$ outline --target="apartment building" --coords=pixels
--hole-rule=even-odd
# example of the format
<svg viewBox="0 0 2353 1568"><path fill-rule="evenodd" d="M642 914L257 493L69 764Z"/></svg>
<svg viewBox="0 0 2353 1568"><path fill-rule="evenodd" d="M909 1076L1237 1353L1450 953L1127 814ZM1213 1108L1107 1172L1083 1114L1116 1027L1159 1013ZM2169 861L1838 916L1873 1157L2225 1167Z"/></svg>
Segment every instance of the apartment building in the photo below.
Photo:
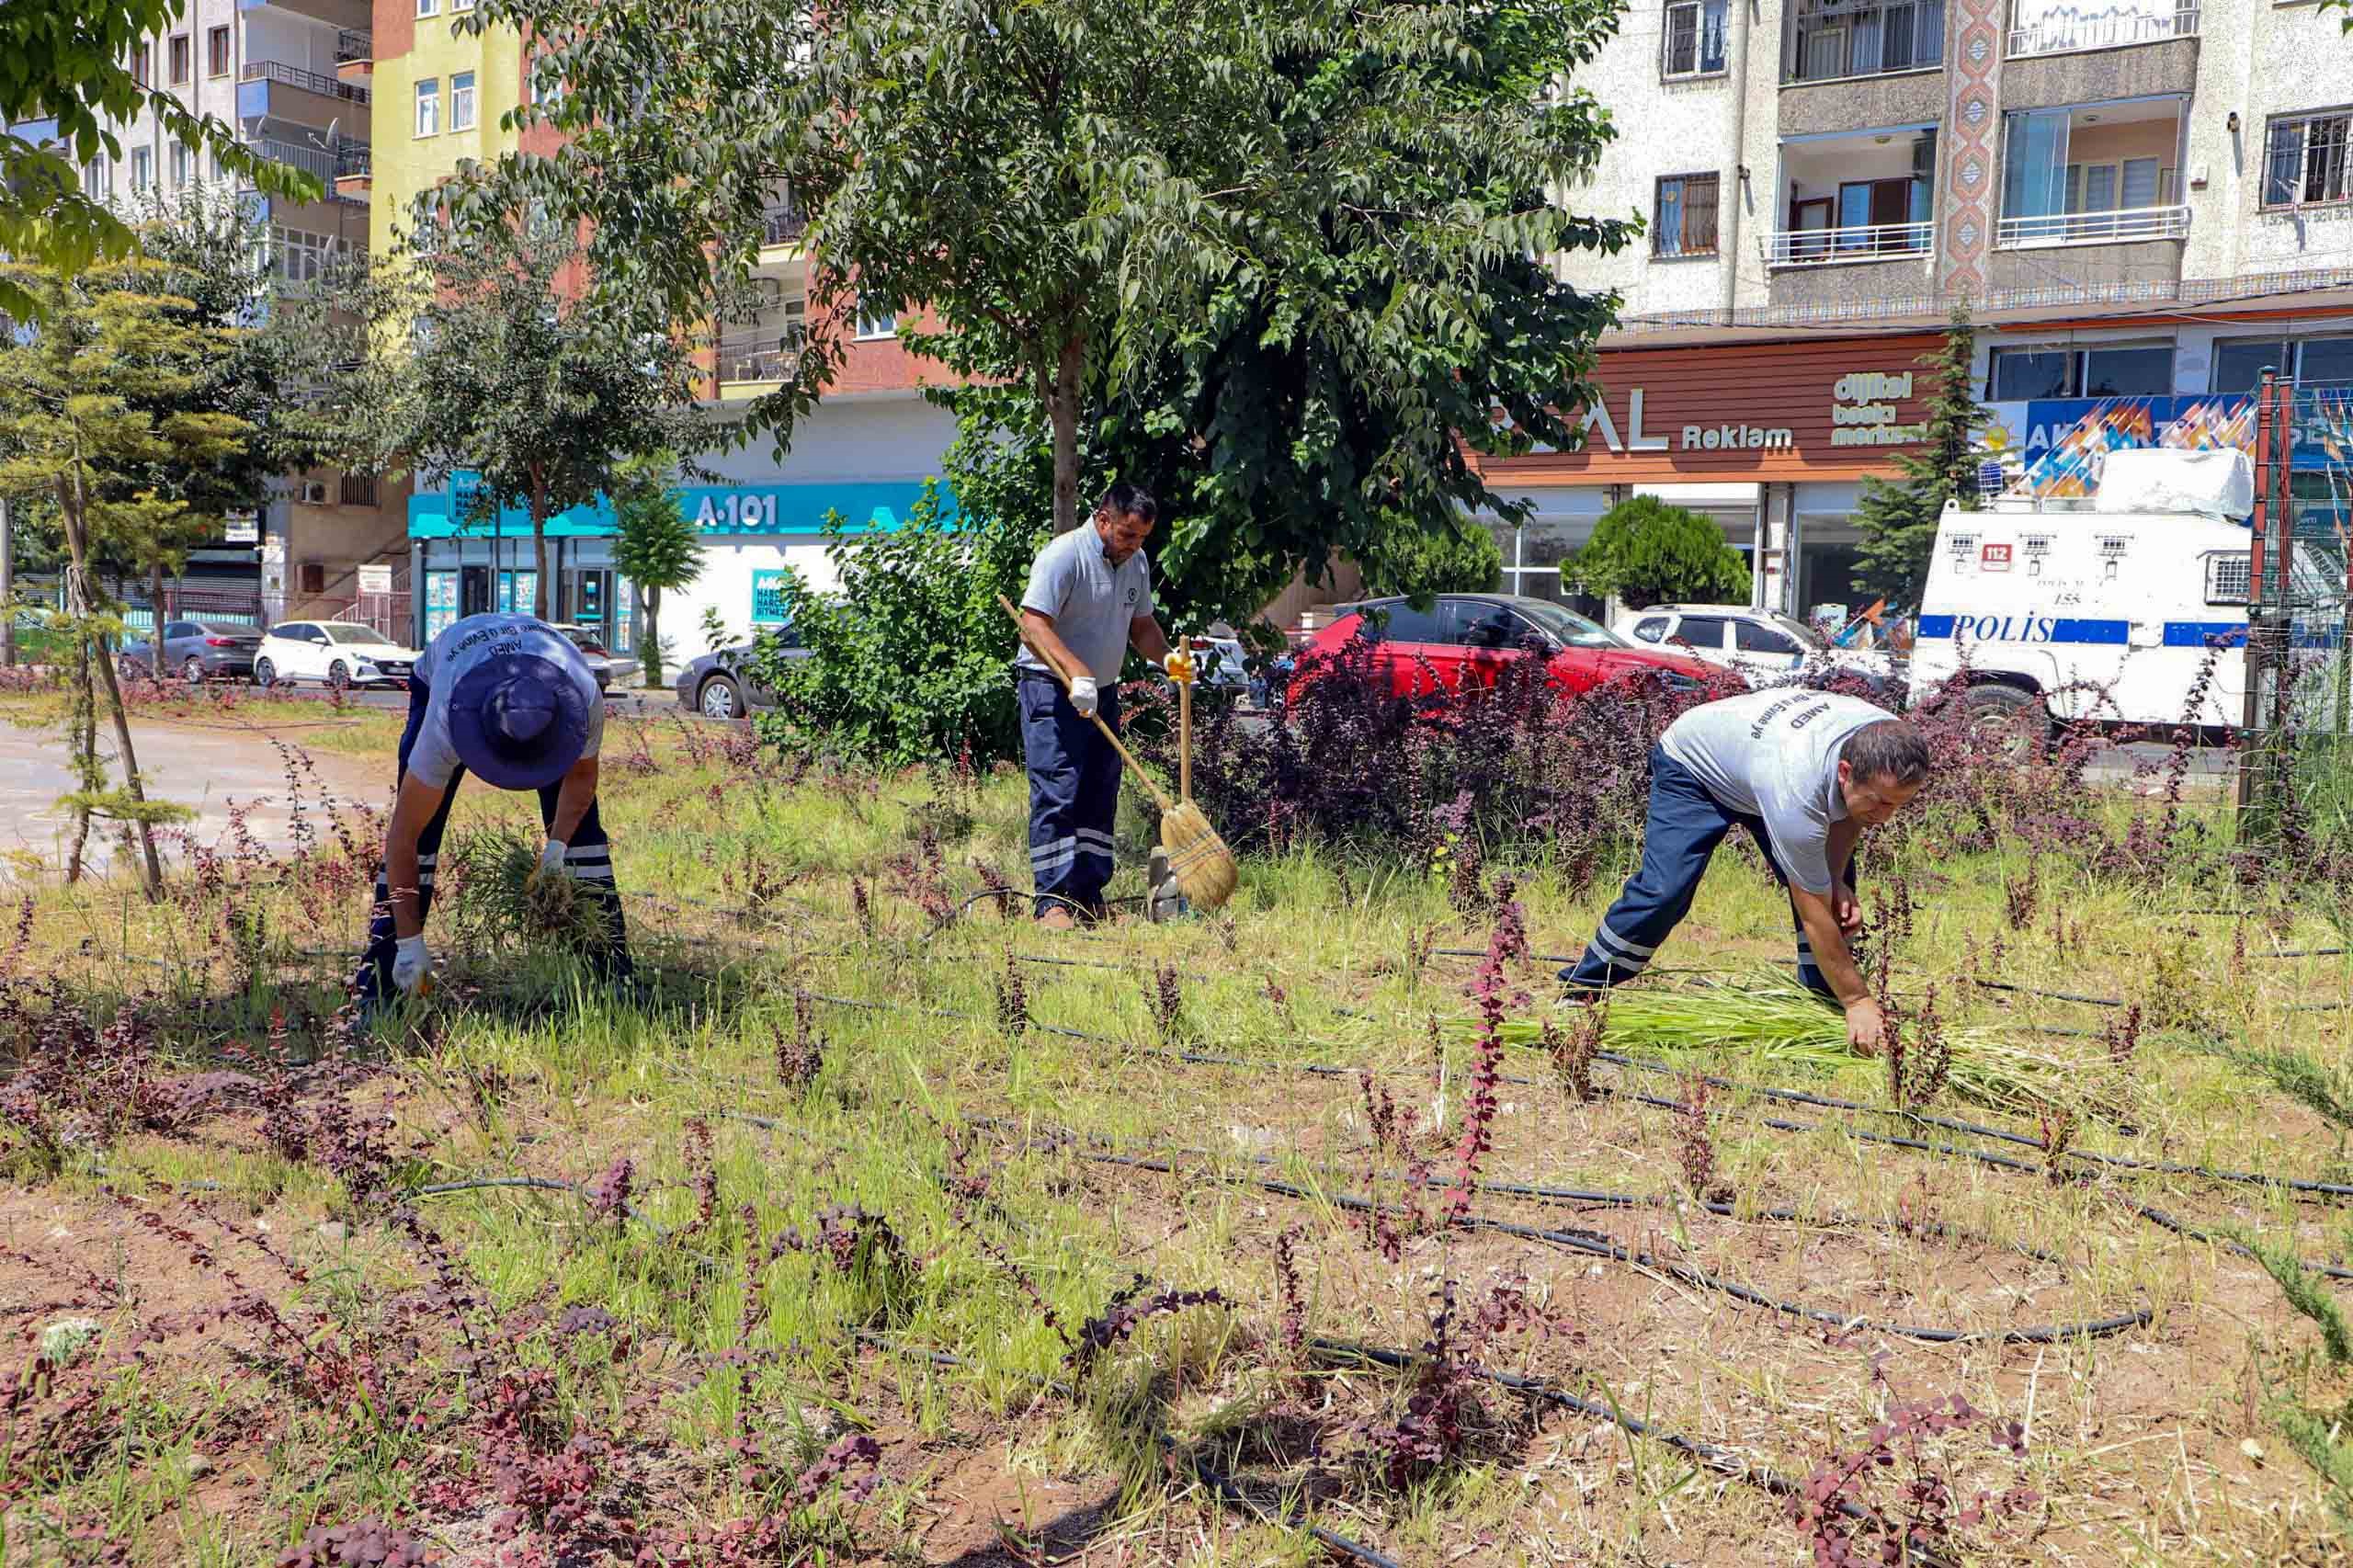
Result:
<svg viewBox="0 0 2353 1568"><path fill-rule="evenodd" d="M85 192L125 210L199 191L238 199L265 223L273 267L290 285L314 280L335 257L366 249L370 227L364 176L371 146L371 96L367 84L369 14L366 0L191 0L168 30L135 44L126 63L141 84L169 93L192 112L234 126L241 142L263 157L314 174L326 187L322 200L291 204L248 190L214 158L174 141L147 109L112 127L120 157L102 153L81 167ZM361 600L359 566L402 559L399 509L381 506L385 487L368 476L324 471L288 475L225 527L223 537L192 551L187 573L172 591L184 609L249 613L261 619L384 611Z"/></svg>
<svg viewBox="0 0 2353 1568"><path fill-rule="evenodd" d="M854 528L893 527L907 514L954 435L953 420L921 396L946 373L898 342L899 317L890 310L853 311L842 319L811 308L802 222L781 191L767 217L756 268L757 297L742 320L720 324L710 367L709 399L721 418L779 386L816 333L835 336L843 364L815 412L798 422L787 453L764 437L699 456L719 483L685 487L682 503L703 534L703 570L694 585L664 596L665 641L676 661L707 651L701 625L707 608L736 641L790 616L781 579L790 567L822 589L834 581L821 533L827 513L839 512ZM504 28L475 35L452 27L472 0L376 0L371 84L383 114L370 175L372 244L389 255L418 197L470 160L490 160L510 150L551 151L551 131L507 132L498 122L534 90L531 62L517 35ZM408 500L407 526L415 636L427 637L462 615L531 605L538 586L528 515L512 509L492 525L469 523L464 481ZM575 508L549 520L552 614L601 629L610 646L633 651L640 617L632 587L613 567L611 512L602 506Z"/></svg>
<svg viewBox="0 0 2353 1568"><path fill-rule="evenodd" d="M2245 396L2267 364L2312 382L2353 378L2353 49L2335 15L2296 0L1636 0L1595 68L1584 76L1621 130L1592 178L1565 194L1583 211L1639 214L1648 233L1619 256L1564 258L1564 277L1622 293L1621 324L1601 346L1602 405L1588 411L1585 448L1488 465L1496 484L1536 504L1529 527L1502 533L1508 586L1557 597L1560 564L1614 498L1653 492L1715 516L1751 561L1756 602L1794 611L1849 602L1856 501L1864 477L1892 475L1928 390L1915 366L1953 303L1965 298L1981 327L1976 389L1995 410L1984 442L2010 482L2071 494L2096 482L2085 459L2115 443L2246 441Z"/></svg>

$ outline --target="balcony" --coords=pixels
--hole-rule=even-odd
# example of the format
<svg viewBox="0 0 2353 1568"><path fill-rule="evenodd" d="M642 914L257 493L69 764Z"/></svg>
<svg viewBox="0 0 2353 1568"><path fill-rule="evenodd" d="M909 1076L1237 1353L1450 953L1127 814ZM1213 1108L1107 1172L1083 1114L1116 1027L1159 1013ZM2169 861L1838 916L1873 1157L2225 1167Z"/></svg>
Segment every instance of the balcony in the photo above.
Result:
<svg viewBox="0 0 2353 1568"><path fill-rule="evenodd" d="M1945 29L1944 0L1794 0L1784 51L1782 80L1786 85L1933 69L1942 64Z"/></svg>
<svg viewBox="0 0 2353 1568"><path fill-rule="evenodd" d="M780 381L798 371L799 349L790 340L773 335L751 335L722 339L718 346L717 374L722 384Z"/></svg>
<svg viewBox="0 0 2353 1568"><path fill-rule="evenodd" d="M262 157L302 170L329 184L356 173L365 175L369 167L371 149L368 142L341 141L333 148L264 136L253 138L249 144Z"/></svg>
<svg viewBox="0 0 2353 1568"><path fill-rule="evenodd" d="M790 244L798 241L807 226L807 215L789 202L768 206L763 212L762 248L766 249Z"/></svg>
<svg viewBox="0 0 2353 1568"><path fill-rule="evenodd" d="M1779 267L1893 259L1928 255L1933 246L1934 222L1927 221L1783 231L1766 233L1759 239L1767 267Z"/></svg>
<svg viewBox="0 0 2353 1568"><path fill-rule="evenodd" d="M1937 129L1932 124L1882 127L1853 133L1788 138L1781 142L1776 207L1783 225L1760 236L1763 258L1768 269L1899 260L1928 255L1934 245L1934 179L1937 163Z"/></svg>
<svg viewBox="0 0 2353 1568"><path fill-rule="evenodd" d="M372 36L367 31L347 28L338 29L335 58L338 64L372 61Z"/></svg>
<svg viewBox="0 0 2353 1568"><path fill-rule="evenodd" d="M2002 200L1994 244L2000 250L2091 244L2130 244L2182 239L2187 233L2190 210L2180 201L2179 173L2185 100L2165 97L2016 112L2006 115Z"/></svg>
<svg viewBox="0 0 2353 1568"><path fill-rule="evenodd" d="M2013 59L2122 47L2198 36L2201 8L2192 0L2124 0L2096 16L2081 16L2067 0L2017 0L2006 52Z"/></svg>
<svg viewBox="0 0 2353 1568"><path fill-rule="evenodd" d="M308 69L271 60L251 60L242 66L239 78L242 83L273 83L326 97L363 105L371 101L369 88ZM249 114L241 100L239 114Z"/></svg>

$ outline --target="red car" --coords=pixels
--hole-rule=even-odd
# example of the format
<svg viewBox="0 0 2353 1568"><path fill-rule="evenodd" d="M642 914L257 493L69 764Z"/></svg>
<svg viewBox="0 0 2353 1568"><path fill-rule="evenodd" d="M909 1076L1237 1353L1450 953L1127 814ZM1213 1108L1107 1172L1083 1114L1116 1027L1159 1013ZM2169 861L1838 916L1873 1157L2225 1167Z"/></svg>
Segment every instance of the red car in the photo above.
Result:
<svg viewBox="0 0 2353 1568"><path fill-rule="evenodd" d="M1616 676L1637 671L1659 671L1672 687L1686 688L1722 681L1724 671L1691 656L1634 644L1589 619L1546 599L1502 594L1439 594L1428 610L1416 609L1403 597L1345 606L1331 624L1318 632L1298 652L1301 665L1337 654L1358 636L1372 643L1376 664L1387 672L1395 696L1427 695L1437 685L1450 690L1493 686L1506 661L1540 656L1553 681L1567 694L1581 693Z"/></svg>

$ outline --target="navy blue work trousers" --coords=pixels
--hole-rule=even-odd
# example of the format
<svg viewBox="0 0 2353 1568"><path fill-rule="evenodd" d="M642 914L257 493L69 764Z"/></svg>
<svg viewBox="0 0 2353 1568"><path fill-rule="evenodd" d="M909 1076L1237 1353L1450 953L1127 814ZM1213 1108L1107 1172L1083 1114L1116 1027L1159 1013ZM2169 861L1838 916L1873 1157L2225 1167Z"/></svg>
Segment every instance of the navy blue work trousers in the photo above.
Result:
<svg viewBox="0 0 2353 1568"><path fill-rule="evenodd" d="M1693 772L1654 746L1650 757L1651 779L1641 866L1607 913L1579 961L1559 977L1574 988L1605 988L1642 974L1674 928L1687 916L1713 852L1735 824L1747 830L1762 849L1778 882L1789 886L1761 818L1733 811L1718 801ZM1825 995L1832 994L1793 905L1798 975L1806 987ZM1854 877L1852 862L1843 873Z"/></svg>
<svg viewBox="0 0 2353 1568"><path fill-rule="evenodd" d="M624 981L631 975L623 915L597 803L593 801L568 846L564 870L583 883L583 892L600 905L605 938L584 955L600 979ZM363 1004L375 1004L397 994L391 974L397 939L385 870L381 864L374 886L374 913L366 950L354 983L355 994ZM454 770L441 803L418 837L419 917L430 911L440 845L464 768ZM404 778L411 751L423 722L429 697L426 685L411 680L409 713L397 753L396 784ZM538 790L544 829L553 827L561 783Z"/></svg>
<svg viewBox="0 0 2353 1568"><path fill-rule="evenodd" d="M1103 891L1114 871L1112 835L1122 764L1117 751L1090 720L1079 714L1057 682L1041 673L1018 673L1017 688L1030 797L1029 848L1035 892L1033 914L1040 915L1059 905L1090 919L1104 914ZM1114 732L1120 728L1116 690L1106 687L1100 693L1099 712Z"/></svg>

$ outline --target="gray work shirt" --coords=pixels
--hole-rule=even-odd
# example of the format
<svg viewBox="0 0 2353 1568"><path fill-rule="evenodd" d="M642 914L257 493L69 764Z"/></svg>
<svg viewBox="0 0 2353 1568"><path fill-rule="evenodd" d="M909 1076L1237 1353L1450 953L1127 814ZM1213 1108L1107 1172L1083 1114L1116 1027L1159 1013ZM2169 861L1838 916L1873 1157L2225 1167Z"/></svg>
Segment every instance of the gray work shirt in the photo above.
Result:
<svg viewBox="0 0 2353 1568"><path fill-rule="evenodd" d="M1131 622L1154 612L1146 553L1140 549L1116 568L1107 560L1100 532L1089 522L1054 540L1035 558L1021 607L1051 618L1058 636L1099 683L1108 685L1117 680L1131 640ZM1018 667L1044 670L1046 666L1024 645L1015 662Z"/></svg>
<svg viewBox="0 0 2353 1568"><path fill-rule="evenodd" d="M582 660L574 645L532 616L492 611L462 619L437 634L414 665L413 681L428 692L425 714L411 746L406 771L434 788L447 788L461 763L452 735L449 714L450 699L463 676L483 660L513 650L521 634L536 630L544 634L533 642L552 657ZM591 706L585 758L599 756L605 716L602 701Z"/></svg>
<svg viewBox="0 0 2353 1568"><path fill-rule="evenodd" d="M1814 894L1828 894L1835 885L1826 846L1831 826L1847 814L1837 776L1838 755L1856 731L1893 717L1884 710L1859 698L1802 689L1773 688L1708 703L1687 711L1669 727L1660 742L1667 756L1698 777L1711 797L1729 810L1762 819L1779 865L1796 886Z"/></svg>

